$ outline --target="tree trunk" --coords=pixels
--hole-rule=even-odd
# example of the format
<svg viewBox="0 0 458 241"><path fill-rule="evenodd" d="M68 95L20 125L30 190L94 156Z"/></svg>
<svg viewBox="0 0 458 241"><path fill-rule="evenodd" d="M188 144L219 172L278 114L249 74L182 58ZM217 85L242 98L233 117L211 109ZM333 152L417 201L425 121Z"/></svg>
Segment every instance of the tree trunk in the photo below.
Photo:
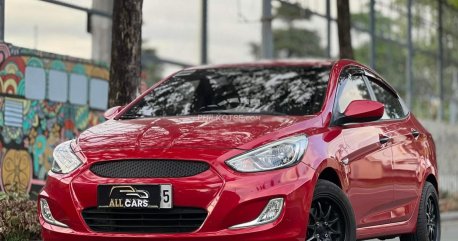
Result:
<svg viewBox="0 0 458 241"><path fill-rule="evenodd" d="M350 59L354 59L351 37L351 24L350 13L349 0L337 0L337 9L338 7L337 14L338 34L339 40L340 58Z"/></svg>
<svg viewBox="0 0 458 241"><path fill-rule="evenodd" d="M114 0L113 12L112 35L112 47L110 71L110 79L109 106L125 105L134 99L139 82L141 70L141 50L142 36L141 32L142 24L142 10L143 0Z"/></svg>

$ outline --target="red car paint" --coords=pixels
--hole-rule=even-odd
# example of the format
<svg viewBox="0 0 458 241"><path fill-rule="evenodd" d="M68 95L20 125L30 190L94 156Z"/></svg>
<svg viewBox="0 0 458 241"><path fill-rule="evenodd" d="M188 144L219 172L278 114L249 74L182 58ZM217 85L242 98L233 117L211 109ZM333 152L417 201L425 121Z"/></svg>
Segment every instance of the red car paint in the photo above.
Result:
<svg viewBox="0 0 458 241"><path fill-rule="evenodd" d="M405 119L367 122L336 126L331 123L339 77L344 69L351 66L376 74L365 66L349 60L340 60L336 62L322 61L282 61L237 65L210 66L216 68L244 66L302 66L333 65L322 111L313 116L262 116L258 118L238 120L202 119L187 116L138 119L130 120L111 120L90 129L81 134L75 147L78 156L84 160L84 164L70 174L49 173L48 180L39 197L47 200L55 219L70 227L66 228L50 225L40 216L44 240L228 240L259 241L263 240L292 241L305 241L311 201L317 180L324 171L333 170L338 176L338 183L349 199L355 214L358 239L409 233L415 230L422 186L427 179L437 184L437 169L434 144L430 135L410 112ZM83 209L97 206L97 186L109 183L135 184L140 183L171 184L174 188L174 206L198 207L208 210L208 215L202 226L193 233L160 234L102 233L92 231L86 224L81 213ZM193 177L141 179L131 178L102 178L89 171L91 164L108 160L145 159L201 160L210 164L211 169ZM301 162L288 168L256 173L238 173L224 163L230 158L270 142L304 133L308 138L308 146ZM256 218L269 200L276 197L283 197L285 201L282 214L275 222L245 229L228 229L233 225L247 222ZM380 144L380 137L388 137L386 144ZM418 136L412 134L413 129L418 132ZM122 110L116 116L122 116ZM124 109L133 105L135 101ZM378 110L375 104L374 111Z"/></svg>
<svg viewBox="0 0 458 241"><path fill-rule="evenodd" d="M384 106L382 103L374 101L362 100L356 100L354 101L353 101L352 105L348 107L347 108L344 113L346 117L351 116L352 118L365 119L372 116L377 116L379 120L383 115L384 110ZM363 108L366 112L362 112Z"/></svg>

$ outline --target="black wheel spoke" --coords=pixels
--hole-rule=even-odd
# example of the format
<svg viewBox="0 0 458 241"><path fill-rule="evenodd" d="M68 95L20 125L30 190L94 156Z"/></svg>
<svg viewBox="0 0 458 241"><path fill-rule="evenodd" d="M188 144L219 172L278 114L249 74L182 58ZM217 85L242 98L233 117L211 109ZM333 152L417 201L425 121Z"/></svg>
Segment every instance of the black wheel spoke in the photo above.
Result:
<svg viewBox="0 0 458 241"><path fill-rule="evenodd" d="M428 236L429 241L437 241L438 232L439 224L437 219L438 211L437 204L437 200L435 200L434 196L430 195L427 200L425 209L426 221L426 225Z"/></svg>
<svg viewBox="0 0 458 241"><path fill-rule="evenodd" d="M343 234L340 232L332 232L334 233L330 233L335 236L339 236Z"/></svg>
<svg viewBox="0 0 458 241"><path fill-rule="evenodd" d="M340 207L334 200L327 198L320 198L320 199L313 201L310 213L307 235L307 241L345 241L345 233L343 233L346 224L344 220L343 211Z"/></svg>
<svg viewBox="0 0 458 241"><path fill-rule="evenodd" d="M427 212L430 216L432 213L432 206L431 201L429 198L427 205Z"/></svg>
<svg viewBox="0 0 458 241"><path fill-rule="evenodd" d="M317 240L315 236L314 235L312 236L311 237L306 240L309 241Z"/></svg>
<svg viewBox="0 0 458 241"><path fill-rule="evenodd" d="M339 221L339 218L337 217L332 220L328 221L328 224L331 225L332 225Z"/></svg>
<svg viewBox="0 0 458 241"><path fill-rule="evenodd" d="M324 217L324 220L328 221L329 218L331 213L332 206L330 204L327 211L327 212Z"/></svg>
<svg viewBox="0 0 458 241"><path fill-rule="evenodd" d="M340 235L341 233L341 232L336 230L331 227L329 227L330 233L336 235Z"/></svg>
<svg viewBox="0 0 458 241"><path fill-rule="evenodd" d="M310 214L314 221L317 221L318 219L316 211L316 208L312 208L310 212Z"/></svg>
<svg viewBox="0 0 458 241"><path fill-rule="evenodd" d="M319 213L319 218L322 218L324 213L322 209L322 206L320 202L316 202L318 203Z"/></svg>

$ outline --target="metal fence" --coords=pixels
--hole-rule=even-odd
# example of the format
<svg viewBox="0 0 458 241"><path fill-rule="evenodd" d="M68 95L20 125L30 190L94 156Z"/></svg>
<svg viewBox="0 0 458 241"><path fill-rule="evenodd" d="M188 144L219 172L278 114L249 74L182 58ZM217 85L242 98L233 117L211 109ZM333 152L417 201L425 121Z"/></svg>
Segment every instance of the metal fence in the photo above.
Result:
<svg viewBox="0 0 458 241"><path fill-rule="evenodd" d="M438 148L438 156L441 175L441 188L451 192L458 192L458 169L453 161L458 155L454 143L458 143L457 113L458 85L458 9L450 4L445 0L350 0L352 17L352 36L355 58L373 68L378 72L399 91L417 117L422 118L435 137ZM280 4L288 4L300 8L306 18L299 25L309 30L315 31L320 37L322 46L325 50L319 57L338 57L336 10L336 1L280 0ZM440 122L427 121L436 120Z"/></svg>
<svg viewBox="0 0 458 241"><path fill-rule="evenodd" d="M356 59L372 67L387 79L401 94L416 115L423 118L444 120L455 123L457 114L455 90L458 90L457 85L458 58L458 9L452 6L444 0L351 0L352 20L352 36ZM311 28L319 32L326 49L321 57L327 57L328 53L333 57L338 57L336 49L337 34L335 1L311 1L303 0L291 1L281 0L280 3L300 6L305 14L313 16L308 21L315 23Z"/></svg>
<svg viewBox="0 0 458 241"><path fill-rule="evenodd" d="M458 139L458 126L446 123L435 121L422 119L421 121L424 126L431 132L435 141L440 176L439 179L439 185L440 189L447 192L452 193L458 194L458 166L456 162L456 159L458 155L458 148L456 148L456 144Z"/></svg>

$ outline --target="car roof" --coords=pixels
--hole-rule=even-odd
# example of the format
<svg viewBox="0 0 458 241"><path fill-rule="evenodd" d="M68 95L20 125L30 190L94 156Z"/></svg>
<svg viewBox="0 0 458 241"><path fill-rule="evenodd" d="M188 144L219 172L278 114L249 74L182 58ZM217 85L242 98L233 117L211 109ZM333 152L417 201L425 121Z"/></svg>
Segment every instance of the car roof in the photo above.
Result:
<svg viewBox="0 0 458 241"><path fill-rule="evenodd" d="M251 67L271 67L294 66L301 66L305 67L322 66L332 66L335 62L335 60L325 59L286 59L284 60L280 59L275 60L261 60L249 62L236 63L222 64L217 64L197 66L186 68L186 70L210 69L217 68L230 68Z"/></svg>

